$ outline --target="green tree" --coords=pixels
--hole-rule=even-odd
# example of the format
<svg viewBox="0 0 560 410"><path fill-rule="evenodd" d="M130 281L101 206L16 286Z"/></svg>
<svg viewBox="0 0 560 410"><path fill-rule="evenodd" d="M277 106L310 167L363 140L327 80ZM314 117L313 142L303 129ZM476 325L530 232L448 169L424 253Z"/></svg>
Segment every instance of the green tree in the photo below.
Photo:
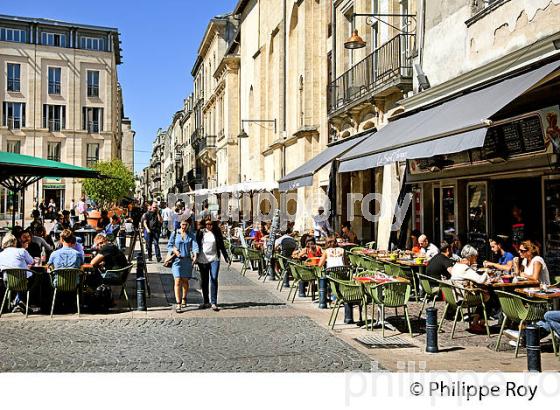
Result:
<svg viewBox="0 0 560 410"><path fill-rule="evenodd" d="M101 209L107 209L112 206L117 204L120 200L127 196L131 196L135 186L134 177L133 173L125 166L121 160L116 159L111 161L102 161L95 164L92 168L98 171L107 178L97 179L85 179L83 183L83 187L88 197L95 201Z"/></svg>

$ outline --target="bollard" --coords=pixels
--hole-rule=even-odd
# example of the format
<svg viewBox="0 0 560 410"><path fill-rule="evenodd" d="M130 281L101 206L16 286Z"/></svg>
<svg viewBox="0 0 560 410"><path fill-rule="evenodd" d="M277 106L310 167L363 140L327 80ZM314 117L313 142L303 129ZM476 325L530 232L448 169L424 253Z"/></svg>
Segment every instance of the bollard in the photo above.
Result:
<svg viewBox="0 0 560 410"><path fill-rule="evenodd" d="M427 343L426 348L426 352L431 353L438 353L438 333L437 312L436 308L430 307L426 309L426 339Z"/></svg>
<svg viewBox="0 0 560 410"><path fill-rule="evenodd" d="M145 263L142 255L138 255L137 260L137 268L136 291L137 307L137 311L147 311L146 302L146 280L144 276Z"/></svg>
<svg viewBox="0 0 560 410"><path fill-rule="evenodd" d="M528 371L535 372L542 372L541 361L540 336L540 330L538 326L533 324L531 324L526 327L525 331L526 339L527 361Z"/></svg>
<svg viewBox="0 0 560 410"><path fill-rule="evenodd" d="M353 305L345 303L344 304L344 323L347 324L352 324L354 323L353 316Z"/></svg>
<svg viewBox="0 0 560 410"><path fill-rule="evenodd" d="M319 309L326 309L327 307L327 278L325 277L320 277L319 280L319 291L318 289L319 295Z"/></svg>

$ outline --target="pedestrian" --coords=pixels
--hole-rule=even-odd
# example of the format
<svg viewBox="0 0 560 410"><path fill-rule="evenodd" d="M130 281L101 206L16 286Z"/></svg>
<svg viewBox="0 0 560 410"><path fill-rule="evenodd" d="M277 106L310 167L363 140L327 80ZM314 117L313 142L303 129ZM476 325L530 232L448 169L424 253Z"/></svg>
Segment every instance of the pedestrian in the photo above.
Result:
<svg viewBox="0 0 560 410"><path fill-rule="evenodd" d="M77 207L78 217L79 221L85 221L87 213L87 206L85 201L85 197L82 196L78 202Z"/></svg>
<svg viewBox="0 0 560 410"><path fill-rule="evenodd" d="M204 226L196 232L196 239L200 252L198 258L198 263L201 279L201 288L203 296L203 303L198 308L205 309L210 307L215 311L220 311L217 304L218 284L218 279L220 264L220 257L223 256L226 263L229 263L229 258L224 243L223 235L217 223L208 218L204 222ZM210 299L208 290L210 282Z"/></svg>
<svg viewBox="0 0 560 410"><path fill-rule="evenodd" d="M170 204L166 204L165 208L162 211L162 218L163 222L162 227L162 237L167 238L169 237L170 230L172 230L175 228L169 223L173 221L173 211L169 205Z"/></svg>
<svg viewBox="0 0 560 410"><path fill-rule="evenodd" d="M142 216L141 223L144 229L144 233L149 261L152 261L152 243L153 245L157 261L157 262L161 262L162 259L159 247L159 236L162 223L162 219L155 201L149 207L147 212Z"/></svg>
<svg viewBox="0 0 560 410"><path fill-rule="evenodd" d="M182 220L179 229L172 233L167 246L168 254L168 258L174 256L175 258L172 264L172 272L174 279L174 290L176 302L175 310L179 314L187 305L187 298L189 287L189 281L193 276L193 265L196 261L199 253L199 247L196 240L189 227L191 220Z"/></svg>
<svg viewBox="0 0 560 410"><path fill-rule="evenodd" d="M57 208L53 198L51 198L48 205L48 211L51 219L51 223L54 222L55 219L57 215Z"/></svg>

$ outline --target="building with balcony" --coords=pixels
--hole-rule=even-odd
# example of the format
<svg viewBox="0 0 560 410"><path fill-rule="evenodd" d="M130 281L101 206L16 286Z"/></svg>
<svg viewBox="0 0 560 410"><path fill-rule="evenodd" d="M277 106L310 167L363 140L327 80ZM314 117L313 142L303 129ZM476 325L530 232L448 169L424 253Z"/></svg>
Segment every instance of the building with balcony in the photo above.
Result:
<svg viewBox="0 0 560 410"><path fill-rule="evenodd" d="M121 61L121 53L118 29L37 18L16 17L0 15L0 64L2 68L0 79L1 120L0 125L0 145L2 150L60 161L79 166L91 166L98 161L122 158L130 165L133 152L133 133L129 119L124 121L122 94L118 81L117 68ZM28 203L33 203L33 198L49 200L54 199L59 208L67 208L72 200L77 201L82 194L80 181L73 179L54 179L46 178L26 190L25 199ZM10 212L14 205L18 209L19 203L13 204L4 190L0 190L0 215Z"/></svg>

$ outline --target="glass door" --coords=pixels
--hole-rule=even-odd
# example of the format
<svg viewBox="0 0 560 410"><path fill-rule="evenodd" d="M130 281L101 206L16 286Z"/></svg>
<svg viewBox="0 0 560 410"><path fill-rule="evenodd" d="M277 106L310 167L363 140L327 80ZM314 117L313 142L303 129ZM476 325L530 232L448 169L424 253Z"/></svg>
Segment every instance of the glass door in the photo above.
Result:
<svg viewBox="0 0 560 410"><path fill-rule="evenodd" d="M441 191L441 238L451 244L456 234L456 213L455 209L456 199L454 186L444 186Z"/></svg>
<svg viewBox="0 0 560 410"><path fill-rule="evenodd" d="M545 243L545 259L550 275L552 283L555 282L554 277L560 275L560 179L544 180L544 193Z"/></svg>
<svg viewBox="0 0 560 410"><path fill-rule="evenodd" d="M490 250L488 246L488 194L486 182L474 182L467 185L468 216L467 221L467 242L479 250L480 260L491 260Z"/></svg>

